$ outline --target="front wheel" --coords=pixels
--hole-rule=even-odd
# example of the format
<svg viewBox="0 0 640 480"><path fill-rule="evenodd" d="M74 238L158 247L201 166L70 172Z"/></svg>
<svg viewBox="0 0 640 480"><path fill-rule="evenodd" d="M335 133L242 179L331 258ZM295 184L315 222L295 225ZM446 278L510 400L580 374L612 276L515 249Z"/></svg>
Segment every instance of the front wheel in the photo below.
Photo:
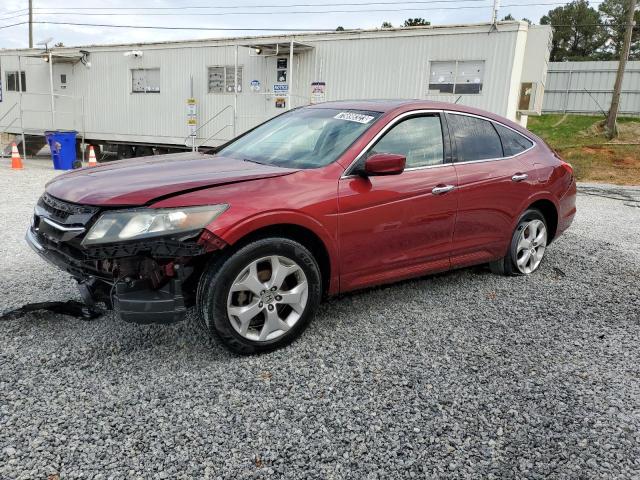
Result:
<svg viewBox="0 0 640 480"><path fill-rule="evenodd" d="M545 219L541 212L535 209L531 209L524 212L520 219L516 228L513 233L508 254L505 257L490 264L491 270L495 273L511 275L527 275L532 273L538 269L540 265L547 247L548 237L548 232Z"/></svg>
<svg viewBox="0 0 640 480"><path fill-rule="evenodd" d="M237 353L248 354L274 350L290 343L302 333L315 313L321 297L321 277L318 265L314 257L303 245L285 238L267 238L250 243L236 252L213 263L203 273L198 289L198 306L199 314L210 332L216 335L226 347Z"/></svg>

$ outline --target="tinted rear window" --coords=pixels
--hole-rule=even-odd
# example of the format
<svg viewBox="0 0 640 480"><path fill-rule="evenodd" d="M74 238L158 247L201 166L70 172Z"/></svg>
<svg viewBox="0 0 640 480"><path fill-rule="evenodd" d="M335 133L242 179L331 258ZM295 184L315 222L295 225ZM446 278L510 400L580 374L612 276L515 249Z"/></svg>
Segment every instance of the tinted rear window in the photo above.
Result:
<svg viewBox="0 0 640 480"><path fill-rule="evenodd" d="M458 162L499 158L503 156L501 140L491 122L475 117L465 115L447 114L447 118L451 133L455 141Z"/></svg>
<svg viewBox="0 0 640 480"><path fill-rule="evenodd" d="M493 124L501 137L505 156L511 156L522 152L532 147L534 143L522 135L514 131L499 124Z"/></svg>

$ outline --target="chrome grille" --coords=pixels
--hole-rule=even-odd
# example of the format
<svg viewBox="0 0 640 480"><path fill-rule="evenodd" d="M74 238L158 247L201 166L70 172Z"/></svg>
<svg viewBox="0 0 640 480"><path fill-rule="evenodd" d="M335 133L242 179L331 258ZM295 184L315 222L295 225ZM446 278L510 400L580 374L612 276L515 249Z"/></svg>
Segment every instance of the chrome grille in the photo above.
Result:
<svg viewBox="0 0 640 480"><path fill-rule="evenodd" d="M46 193L44 193L39 199L38 204L51 218L60 220L64 222L72 215L81 215L91 217L99 210L98 207L74 204L60 200Z"/></svg>

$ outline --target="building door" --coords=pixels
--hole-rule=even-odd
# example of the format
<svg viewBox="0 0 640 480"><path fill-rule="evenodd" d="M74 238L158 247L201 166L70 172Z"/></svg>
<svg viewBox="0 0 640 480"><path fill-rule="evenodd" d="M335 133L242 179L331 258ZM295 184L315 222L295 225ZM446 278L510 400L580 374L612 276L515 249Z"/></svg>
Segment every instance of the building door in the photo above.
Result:
<svg viewBox="0 0 640 480"><path fill-rule="evenodd" d="M53 69L53 84L55 93L66 95L73 95L73 81L72 83L73 67L69 64L60 63L58 64L54 64Z"/></svg>
<svg viewBox="0 0 640 480"><path fill-rule="evenodd" d="M55 129L77 130L81 128L82 122L82 106L80 101L74 98L73 67L71 64L63 63L54 63L52 70L53 76L53 88L56 95L54 99L55 109Z"/></svg>

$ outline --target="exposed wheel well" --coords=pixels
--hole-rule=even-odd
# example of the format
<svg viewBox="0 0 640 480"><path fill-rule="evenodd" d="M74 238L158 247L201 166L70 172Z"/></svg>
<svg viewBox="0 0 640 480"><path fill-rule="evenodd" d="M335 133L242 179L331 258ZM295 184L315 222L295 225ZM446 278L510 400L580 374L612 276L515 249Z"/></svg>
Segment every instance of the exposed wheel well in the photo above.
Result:
<svg viewBox="0 0 640 480"><path fill-rule="evenodd" d="M263 238L272 237L284 237L298 242L308 248L316 259L321 270L323 294L328 291L331 272L330 259L328 252L324 243L314 232L304 227L293 224L278 224L258 229L250 233L234 244L234 248L238 248L253 241Z"/></svg>
<svg viewBox="0 0 640 480"><path fill-rule="evenodd" d="M532 204L527 208L532 209L536 209L540 211L546 219L547 227L549 232L548 239L549 244L555 237L557 229L558 223L558 214L557 210L555 206L551 201L547 200L538 200Z"/></svg>

